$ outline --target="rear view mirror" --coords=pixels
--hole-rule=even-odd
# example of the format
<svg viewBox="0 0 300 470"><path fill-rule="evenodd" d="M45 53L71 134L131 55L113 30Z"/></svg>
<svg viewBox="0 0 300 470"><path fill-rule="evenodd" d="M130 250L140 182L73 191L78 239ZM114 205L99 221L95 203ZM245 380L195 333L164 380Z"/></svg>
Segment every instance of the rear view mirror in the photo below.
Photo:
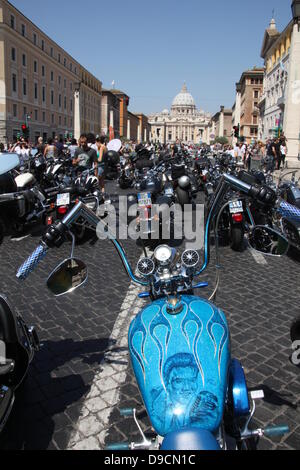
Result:
<svg viewBox="0 0 300 470"><path fill-rule="evenodd" d="M289 248L289 242L283 235L269 227L263 226L256 226L250 233L248 236L248 240L249 244L252 249L265 255L274 256L284 256L287 252Z"/></svg>
<svg viewBox="0 0 300 470"><path fill-rule="evenodd" d="M86 282L88 277L88 273L86 265L80 260L73 258L71 258L66 260L62 263L52 272L47 281L47 287L55 296L59 296L71 293Z"/></svg>

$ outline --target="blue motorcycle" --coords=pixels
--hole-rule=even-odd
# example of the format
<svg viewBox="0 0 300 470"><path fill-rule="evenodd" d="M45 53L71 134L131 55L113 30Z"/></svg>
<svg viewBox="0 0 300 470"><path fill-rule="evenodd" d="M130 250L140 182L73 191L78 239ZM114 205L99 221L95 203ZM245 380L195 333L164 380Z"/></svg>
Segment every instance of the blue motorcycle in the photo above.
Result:
<svg viewBox="0 0 300 470"><path fill-rule="evenodd" d="M150 439L145 436L139 423L136 409L120 409L121 416L133 416L141 435L141 442L118 443L108 446L109 450L141 449L154 450L210 450L251 449L255 447L259 438L263 436L281 436L290 431L286 425L252 430L250 424L255 411L255 401L263 398L263 392L259 390L249 394L243 369L240 363L231 357L229 326L222 310L213 304L219 283L219 269L217 273L216 287L210 298L206 300L194 295L194 290L208 286L205 282L195 283L194 279L205 271L210 259L210 232L214 227L217 261L219 265L218 238L218 225L222 211L227 204L225 195L229 189L234 189L259 202L263 205L272 205L274 209L299 219L300 210L284 202L277 202L275 193L267 187L251 186L230 175L224 174L211 201L205 229L204 259L201 267L198 251L188 250L181 255L167 245L158 246L152 257L140 259L134 272L120 243L115 239L111 240L117 250L132 281L144 288L145 292L140 293L139 297L152 300L134 319L129 329L128 342L132 366L148 415L156 434L156 438ZM44 257L49 248L60 247L72 225L80 216L90 225L97 226L102 221L83 204L79 202L62 221L49 228L40 245L19 270L17 275L18 279L26 279L29 274ZM74 258L72 253L71 258L65 261L53 271L47 282L49 289L57 296L74 291L87 280L87 269L83 262ZM261 226L250 229L249 240L251 247L268 255L281 256L288 250L288 242L281 235L268 227Z"/></svg>

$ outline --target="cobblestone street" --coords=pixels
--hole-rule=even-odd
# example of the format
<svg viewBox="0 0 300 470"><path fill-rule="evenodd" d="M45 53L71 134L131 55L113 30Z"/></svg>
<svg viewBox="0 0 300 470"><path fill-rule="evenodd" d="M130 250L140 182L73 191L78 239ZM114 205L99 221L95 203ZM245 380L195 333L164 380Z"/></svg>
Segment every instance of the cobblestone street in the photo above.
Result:
<svg viewBox="0 0 300 470"><path fill-rule="evenodd" d="M0 449L100 449L112 442L140 440L132 418L120 418L119 408L136 406L142 413L140 417L145 430L151 433L150 423L145 415L139 393L129 363L127 348L127 332L131 319L145 303L137 297L139 289L130 283L113 246L108 242L90 240L76 248L76 255L87 263L89 270L89 282L71 295L54 299L47 290L45 282L53 267L69 255L70 246L65 245L59 250L52 250L26 282L21 283L15 278L16 269L38 244L39 234L18 241L6 239L0 249L1 263L0 289L29 324L36 325L43 345L30 368L29 376L18 393L14 409L0 442ZM254 258L251 252L236 253L225 247L221 250L223 266L221 284L216 303L227 313L231 332L233 355L242 362L250 389L264 389L265 399L259 402L254 424L260 427L272 424L289 424L291 433L281 439L261 439L259 449L297 449L300 445L300 369L290 363L292 351L289 335L290 322L299 314L300 263L291 257L280 258ZM208 297L213 289L215 272L213 262L202 278L209 281L209 287L197 293ZM142 252L132 240L124 243L130 260L134 265Z"/></svg>

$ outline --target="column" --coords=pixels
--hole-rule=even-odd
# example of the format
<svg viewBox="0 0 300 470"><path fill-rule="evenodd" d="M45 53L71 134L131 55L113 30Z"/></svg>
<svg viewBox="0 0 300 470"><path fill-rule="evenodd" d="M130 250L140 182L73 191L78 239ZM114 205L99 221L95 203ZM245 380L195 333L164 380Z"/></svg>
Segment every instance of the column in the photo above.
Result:
<svg viewBox="0 0 300 470"><path fill-rule="evenodd" d="M224 135L224 106L221 106L220 116L219 127L219 137L223 137Z"/></svg>
<svg viewBox="0 0 300 470"><path fill-rule="evenodd" d="M292 39L290 51L290 62L285 109L284 120L284 132L287 139L288 154L287 155L288 168L296 168L300 167L300 163L298 160L298 156L300 152L299 146L300 132L300 76L299 72L300 56L300 25L295 24L293 28Z"/></svg>
<svg viewBox="0 0 300 470"><path fill-rule="evenodd" d="M76 89L74 95L74 137L77 141L80 137L81 133L81 116L80 89Z"/></svg>
<svg viewBox="0 0 300 470"><path fill-rule="evenodd" d="M131 131L130 126L130 119L128 119L127 122L127 139L130 140L131 140L131 134L130 136Z"/></svg>

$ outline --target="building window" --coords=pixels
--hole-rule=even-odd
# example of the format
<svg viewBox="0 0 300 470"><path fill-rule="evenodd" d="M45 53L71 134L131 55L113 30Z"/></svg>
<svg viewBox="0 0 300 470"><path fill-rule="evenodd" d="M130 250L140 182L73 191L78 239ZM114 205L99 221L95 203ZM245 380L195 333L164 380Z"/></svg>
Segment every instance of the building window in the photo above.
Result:
<svg viewBox="0 0 300 470"><path fill-rule="evenodd" d="M27 109L25 106L23 109L23 117L26 118L27 114Z"/></svg>
<svg viewBox="0 0 300 470"><path fill-rule="evenodd" d="M42 101L45 102L46 100L46 90L44 85L42 88Z"/></svg>
<svg viewBox="0 0 300 470"><path fill-rule="evenodd" d="M46 114L44 111L42 115L43 122L47 121L46 120Z"/></svg>
<svg viewBox="0 0 300 470"><path fill-rule="evenodd" d="M12 75L12 90L15 94L17 90L17 76L14 72Z"/></svg>
<svg viewBox="0 0 300 470"><path fill-rule="evenodd" d="M25 24L22 24L21 29L21 33L24 38L26 34L26 28Z"/></svg>
<svg viewBox="0 0 300 470"><path fill-rule="evenodd" d="M59 108L61 108L62 102L62 97L60 93L59 98Z"/></svg>
<svg viewBox="0 0 300 470"><path fill-rule="evenodd" d="M54 92L55 91L51 90L51 105L54 105Z"/></svg>
<svg viewBox="0 0 300 470"><path fill-rule="evenodd" d="M73 89L73 85L71 81L70 83L70 91L74 90Z"/></svg>
<svg viewBox="0 0 300 470"><path fill-rule="evenodd" d="M259 92L260 91L256 90L254 92L254 98L257 99L259 98Z"/></svg>
<svg viewBox="0 0 300 470"><path fill-rule="evenodd" d="M35 110L35 121L38 121L38 110Z"/></svg>
<svg viewBox="0 0 300 470"><path fill-rule="evenodd" d="M11 28L14 29L15 29L15 18L12 14L10 20L10 22Z"/></svg>
<svg viewBox="0 0 300 470"><path fill-rule="evenodd" d="M67 99L65 95L64 100L64 108L66 111L67 107Z"/></svg>
<svg viewBox="0 0 300 470"><path fill-rule="evenodd" d="M37 73L38 71L38 65L37 61L34 61L34 73Z"/></svg>
<svg viewBox="0 0 300 470"><path fill-rule="evenodd" d="M16 60L16 50L17 49L13 48L11 50L11 60L15 62Z"/></svg>
<svg viewBox="0 0 300 470"><path fill-rule="evenodd" d="M70 110L72 113L73 109L73 101L71 98L70 103Z"/></svg>
<svg viewBox="0 0 300 470"><path fill-rule="evenodd" d="M64 58L64 65L66 68L66 58Z"/></svg>
<svg viewBox="0 0 300 470"><path fill-rule="evenodd" d="M37 36L35 32L33 35L33 39L34 45L37 45Z"/></svg>
<svg viewBox="0 0 300 470"><path fill-rule="evenodd" d="M54 114L52 114L51 119L52 124L54 124Z"/></svg>
<svg viewBox="0 0 300 470"><path fill-rule="evenodd" d="M64 117L64 126L68 125L67 124L67 119L68 118Z"/></svg>
<svg viewBox="0 0 300 470"><path fill-rule="evenodd" d="M54 53L53 47L51 47L50 52L51 57L53 57Z"/></svg>
<svg viewBox="0 0 300 470"><path fill-rule="evenodd" d="M59 124L61 127L61 120L62 122L61 116L59 116Z"/></svg>
<svg viewBox="0 0 300 470"><path fill-rule="evenodd" d="M51 80L53 83L54 79L54 73L55 72L51 71Z"/></svg>
<svg viewBox="0 0 300 470"><path fill-rule="evenodd" d="M27 94L27 82L26 78L23 78L23 95L26 96Z"/></svg>
<svg viewBox="0 0 300 470"><path fill-rule="evenodd" d="M44 78L45 74L45 67L43 64L42 69L42 75Z"/></svg>
<svg viewBox="0 0 300 470"><path fill-rule="evenodd" d="M61 76L58 76L58 82L60 86L61 84Z"/></svg>
<svg viewBox="0 0 300 470"><path fill-rule="evenodd" d="M36 101L38 98L38 85L36 82L34 85L34 97Z"/></svg>
<svg viewBox="0 0 300 470"><path fill-rule="evenodd" d="M45 44L43 39L41 42L41 48L44 52L45 48Z"/></svg>
<svg viewBox="0 0 300 470"><path fill-rule="evenodd" d="M60 64L61 60L61 54L58 54L58 61Z"/></svg>
<svg viewBox="0 0 300 470"><path fill-rule="evenodd" d="M26 66L26 55L24 54L22 54L22 64L25 68Z"/></svg>
<svg viewBox="0 0 300 470"><path fill-rule="evenodd" d="M17 116L17 104L13 104L13 117L16 118Z"/></svg>

